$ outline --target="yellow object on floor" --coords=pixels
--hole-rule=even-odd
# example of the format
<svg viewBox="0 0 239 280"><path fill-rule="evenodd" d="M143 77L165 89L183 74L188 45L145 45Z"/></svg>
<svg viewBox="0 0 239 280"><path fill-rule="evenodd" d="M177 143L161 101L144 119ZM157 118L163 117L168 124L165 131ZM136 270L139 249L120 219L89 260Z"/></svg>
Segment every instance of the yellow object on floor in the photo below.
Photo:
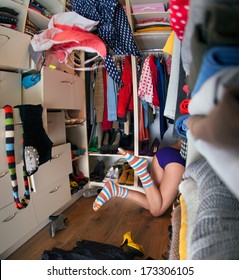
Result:
<svg viewBox="0 0 239 280"><path fill-rule="evenodd" d="M133 239L132 232L130 231L131 232L126 232L124 235L122 244L119 246L122 247L125 243L131 251L136 255L139 256L143 256L144 254L144 250L142 245L135 243Z"/></svg>

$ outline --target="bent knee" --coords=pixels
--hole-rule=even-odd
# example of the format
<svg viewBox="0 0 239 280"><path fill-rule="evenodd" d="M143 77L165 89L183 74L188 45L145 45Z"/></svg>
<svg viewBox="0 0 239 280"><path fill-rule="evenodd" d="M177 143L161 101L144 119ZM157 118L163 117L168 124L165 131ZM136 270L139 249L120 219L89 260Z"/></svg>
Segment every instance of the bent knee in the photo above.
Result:
<svg viewBox="0 0 239 280"><path fill-rule="evenodd" d="M151 209L149 210L151 215L154 217L158 217L164 214L166 211L167 210L163 209L159 208L161 209Z"/></svg>

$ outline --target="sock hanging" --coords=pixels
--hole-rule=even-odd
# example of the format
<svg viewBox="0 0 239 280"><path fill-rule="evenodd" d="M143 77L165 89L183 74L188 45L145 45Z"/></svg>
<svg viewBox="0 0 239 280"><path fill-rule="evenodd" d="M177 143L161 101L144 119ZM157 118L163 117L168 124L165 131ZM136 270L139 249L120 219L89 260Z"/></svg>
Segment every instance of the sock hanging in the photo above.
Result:
<svg viewBox="0 0 239 280"><path fill-rule="evenodd" d="M128 189L126 188L121 187L117 185L113 182L111 181L107 181L104 187L95 200L93 204L93 210L96 211L107 201L113 197L115 196L123 198L126 198L128 194Z"/></svg>
<svg viewBox="0 0 239 280"><path fill-rule="evenodd" d="M14 147L14 127L13 110L11 106L7 105L3 107L5 114L5 129L6 149L6 153L8 165L11 181L14 200L15 206L19 209L25 208L27 205L25 201L25 200L20 201L18 191L18 186L16 170L15 154ZM29 200L30 198L29 186L28 183L25 166L23 163L23 174L25 190L24 198Z"/></svg>
<svg viewBox="0 0 239 280"><path fill-rule="evenodd" d="M23 124L24 136L23 134L24 142L24 160L26 168L27 174L30 175L34 174L38 169L39 165L43 164L52 158L51 154L51 150L53 145L52 141L50 140L44 129L42 121L42 113L43 109L41 105L19 105L15 107L19 109L21 120Z"/></svg>
<svg viewBox="0 0 239 280"><path fill-rule="evenodd" d="M135 170L135 172L139 177L142 183L143 188L147 188L153 185L153 181L147 169L148 165L148 163L146 159L144 158L137 157L132 154L128 153L124 150L121 148L118 149L122 155L128 162L131 167Z"/></svg>

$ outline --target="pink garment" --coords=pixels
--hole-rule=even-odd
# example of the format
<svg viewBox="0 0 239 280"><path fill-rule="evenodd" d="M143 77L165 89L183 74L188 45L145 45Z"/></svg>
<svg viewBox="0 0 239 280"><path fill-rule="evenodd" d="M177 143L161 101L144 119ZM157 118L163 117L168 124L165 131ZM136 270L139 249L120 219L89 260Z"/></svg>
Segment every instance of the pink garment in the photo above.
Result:
<svg viewBox="0 0 239 280"><path fill-rule="evenodd" d="M144 100L150 104L154 103L153 102L153 83L151 71L150 66L150 57L148 56L145 60L143 65L142 72L140 78L139 86L138 91L138 96L143 100Z"/></svg>
<svg viewBox="0 0 239 280"><path fill-rule="evenodd" d="M52 48L60 62L67 62L68 55L74 50L82 50L93 53L96 53L103 58L107 57L106 56L106 47L104 43L98 36L80 28L81 27L56 24L55 23L54 28L44 30L43 32L38 35L34 36L31 42L34 51L43 51Z"/></svg>
<svg viewBox="0 0 239 280"><path fill-rule="evenodd" d="M189 0L170 0L169 4L170 10L170 20L171 26L180 41L182 41L184 34L184 33L188 18L189 4Z"/></svg>

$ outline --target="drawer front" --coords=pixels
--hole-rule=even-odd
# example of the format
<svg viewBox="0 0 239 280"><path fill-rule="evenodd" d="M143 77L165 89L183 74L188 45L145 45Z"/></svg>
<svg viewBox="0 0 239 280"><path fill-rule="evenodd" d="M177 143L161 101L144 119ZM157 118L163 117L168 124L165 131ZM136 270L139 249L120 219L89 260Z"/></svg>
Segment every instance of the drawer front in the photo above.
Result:
<svg viewBox="0 0 239 280"><path fill-rule="evenodd" d="M69 178L68 176L51 185L49 187L39 191L33 194L33 199L37 217L39 223L43 221L67 203L71 198L70 189Z"/></svg>
<svg viewBox="0 0 239 280"><path fill-rule="evenodd" d="M43 80L43 93L44 107L48 108L61 109L73 109L80 110L83 106L84 101L84 97L81 96L84 91L84 86L85 84L83 79L57 70L52 70L48 68L44 68L43 75L44 79Z"/></svg>
<svg viewBox="0 0 239 280"><path fill-rule="evenodd" d="M41 189L45 188L53 184L60 179L65 177L72 173L72 166L71 153L70 144L69 143L62 145L53 147L52 152L52 157L53 159L42 165L40 165L38 171L33 175L32 176L35 186L36 193L37 191Z"/></svg>
<svg viewBox="0 0 239 280"><path fill-rule="evenodd" d="M47 133L49 137L53 143L54 146L59 145L66 143L66 132L65 121L64 112L48 112L47 115Z"/></svg>
<svg viewBox="0 0 239 280"><path fill-rule="evenodd" d="M0 71L0 107L4 107L6 105L10 105L13 107L17 105L21 104L21 74L2 71Z"/></svg>
<svg viewBox="0 0 239 280"><path fill-rule="evenodd" d="M1 173L0 176L0 209L1 209L12 203L13 203L14 200L13 195L11 182L10 175L8 171L6 168L7 171L5 173ZM24 182L23 177L23 168L22 164L17 164L16 167L17 176L18 188L19 197L22 198L25 192Z"/></svg>
<svg viewBox="0 0 239 280"><path fill-rule="evenodd" d="M16 164L20 163L22 160L22 125L18 125L22 122L21 121L18 109L14 109L14 124L15 122L14 129L14 142L15 140L14 146L16 162ZM5 129L4 120L5 122L5 117L4 110L0 108L0 127L1 125L0 134L0 163L1 161L0 168L0 175L8 170L7 158L6 158Z"/></svg>
<svg viewBox="0 0 239 280"><path fill-rule="evenodd" d="M37 220L34 209L32 201L31 200L29 204L26 209L19 210L12 204L0 210L0 216L0 254L2 253L11 246L15 243L22 238L35 227L37 226Z"/></svg>
<svg viewBox="0 0 239 280"><path fill-rule="evenodd" d="M30 67L30 60L29 55L28 48L30 44L31 38L30 36L14 30L12 30L8 28L0 27L0 64L1 68L20 69L29 69Z"/></svg>

